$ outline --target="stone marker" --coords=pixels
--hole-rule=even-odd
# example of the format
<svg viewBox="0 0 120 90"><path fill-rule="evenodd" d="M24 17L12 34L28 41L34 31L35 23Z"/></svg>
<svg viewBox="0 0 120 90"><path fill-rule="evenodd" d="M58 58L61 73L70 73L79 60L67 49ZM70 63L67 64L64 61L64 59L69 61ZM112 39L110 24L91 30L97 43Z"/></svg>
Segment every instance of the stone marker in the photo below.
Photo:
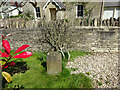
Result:
<svg viewBox="0 0 120 90"><path fill-rule="evenodd" d="M110 26L110 22L108 18L106 21L106 25L109 26Z"/></svg>
<svg viewBox="0 0 120 90"><path fill-rule="evenodd" d="M97 19L94 18L93 21L93 26L97 27Z"/></svg>
<svg viewBox="0 0 120 90"><path fill-rule="evenodd" d="M56 74L62 72L62 62L61 53L55 52L51 52L47 54L47 74L55 75Z"/></svg>

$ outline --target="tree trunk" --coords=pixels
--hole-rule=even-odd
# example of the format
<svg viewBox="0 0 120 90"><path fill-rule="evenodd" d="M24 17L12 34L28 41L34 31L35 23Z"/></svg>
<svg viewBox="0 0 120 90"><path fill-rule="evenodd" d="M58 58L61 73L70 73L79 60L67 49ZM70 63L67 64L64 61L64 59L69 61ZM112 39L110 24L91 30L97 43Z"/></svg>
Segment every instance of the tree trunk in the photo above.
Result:
<svg viewBox="0 0 120 90"><path fill-rule="evenodd" d="M102 18L104 10L104 0L102 0L101 5L100 18L100 22L101 20L100 25L101 27L102 25Z"/></svg>
<svg viewBox="0 0 120 90"><path fill-rule="evenodd" d="M70 55L69 51L67 51L68 55L68 60L70 60Z"/></svg>

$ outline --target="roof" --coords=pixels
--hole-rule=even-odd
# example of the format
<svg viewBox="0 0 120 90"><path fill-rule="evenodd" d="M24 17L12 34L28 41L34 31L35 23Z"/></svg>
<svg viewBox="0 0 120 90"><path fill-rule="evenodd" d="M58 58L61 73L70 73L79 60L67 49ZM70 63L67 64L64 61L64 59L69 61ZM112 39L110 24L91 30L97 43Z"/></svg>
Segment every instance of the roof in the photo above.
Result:
<svg viewBox="0 0 120 90"><path fill-rule="evenodd" d="M106 2L104 3L104 7L120 7L120 1L118 2Z"/></svg>
<svg viewBox="0 0 120 90"><path fill-rule="evenodd" d="M58 0L48 0L46 4L44 5L43 9L44 11L47 6L47 4L48 6L50 2L54 3L60 10L65 10L66 7L62 4L64 3L62 3Z"/></svg>
<svg viewBox="0 0 120 90"><path fill-rule="evenodd" d="M21 5L22 2L10 2L8 3L12 6L16 6L15 7L18 5L20 7L22 7L22 3Z"/></svg>

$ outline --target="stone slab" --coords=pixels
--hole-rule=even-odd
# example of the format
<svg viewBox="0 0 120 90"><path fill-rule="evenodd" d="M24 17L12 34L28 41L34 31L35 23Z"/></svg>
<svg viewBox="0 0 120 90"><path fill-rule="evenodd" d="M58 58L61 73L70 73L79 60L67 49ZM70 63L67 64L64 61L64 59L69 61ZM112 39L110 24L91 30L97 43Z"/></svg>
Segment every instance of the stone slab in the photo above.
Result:
<svg viewBox="0 0 120 90"><path fill-rule="evenodd" d="M57 52L51 52L47 54L47 74L54 74L52 75L62 72L62 62L61 53Z"/></svg>

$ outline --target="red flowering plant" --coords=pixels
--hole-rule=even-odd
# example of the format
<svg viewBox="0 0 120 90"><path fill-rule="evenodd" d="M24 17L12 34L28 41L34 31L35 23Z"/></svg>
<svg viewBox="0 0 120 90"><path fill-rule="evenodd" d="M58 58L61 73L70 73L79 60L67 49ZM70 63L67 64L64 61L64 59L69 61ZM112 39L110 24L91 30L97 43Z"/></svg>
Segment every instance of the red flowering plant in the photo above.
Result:
<svg viewBox="0 0 120 90"><path fill-rule="evenodd" d="M15 66L15 63L13 61L9 62L12 58L26 58L32 56L30 55L34 55L30 52L21 52L23 53L20 52L27 48L28 47L30 46L28 45L23 45L17 49L13 55L12 56L10 52L11 50L10 45L8 41L4 39L7 37L13 34L11 34L11 33L7 35L6 36L2 35L2 45L5 50L3 51L5 52L0 51L0 57L4 58L2 60L1 62L0 60L0 65L1 63L0 68L2 70L4 70L6 68ZM4 76L7 81L8 82L12 81L11 76L9 73L2 71L3 78ZM16 53L20 53L19 55Z"/></svg>

